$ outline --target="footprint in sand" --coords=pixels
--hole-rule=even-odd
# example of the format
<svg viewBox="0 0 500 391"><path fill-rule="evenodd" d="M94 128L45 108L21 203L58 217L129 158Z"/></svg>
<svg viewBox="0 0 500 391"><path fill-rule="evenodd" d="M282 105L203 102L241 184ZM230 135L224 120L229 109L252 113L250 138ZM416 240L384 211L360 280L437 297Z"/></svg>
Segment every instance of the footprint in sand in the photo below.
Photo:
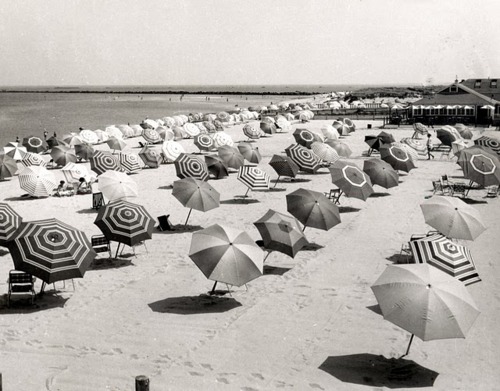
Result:
<svg viewBox="0 0 500 391"><path fill-rule="evenodd" d="M228 384L229 384L229 381L225 378L217 378L216 381L221 383Z"/></svg>
<svg viewBox="0 0 500 391"><path fill-rule="evenodd" d="M313 383L309 383L309 386L312 388L323 390L325 390L324 388L317 384Z"/></svg>
<svg viewBox="0 0 500 391"><path fill-rule="evenodd" d="M189 371L189 374L192 376L205 376L201 373L193 371Z"/></svg>
<svg viewBox="0 0 500 391"><path fill-rule="evenodd" d="M264 380L265 379L261 374L257 373L252 373L251 375L256 378L260 380Z"/></svg>
<svg viewBox="0 0 500 391"><path fill-rule="evenodd" d="M213 371L213 367L209 364L201 364L202 367L211 371Z"/></svg>

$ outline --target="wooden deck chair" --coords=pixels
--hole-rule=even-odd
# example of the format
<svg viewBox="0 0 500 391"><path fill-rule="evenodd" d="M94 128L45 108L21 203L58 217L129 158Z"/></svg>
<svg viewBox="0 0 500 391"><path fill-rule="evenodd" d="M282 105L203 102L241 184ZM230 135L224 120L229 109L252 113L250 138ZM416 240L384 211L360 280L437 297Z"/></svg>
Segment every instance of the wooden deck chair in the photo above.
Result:
<svg viewBox="0 0 500 391"><path fill-rule="evenodd" d="M489 198L494 198L498 197L498 193L500 192L500 186L496 185L497 186L490 186L488 187L486 197Z"/></svg>
<svg viewBox="0 0 500 391"><path fill-rule="evenodd" d="M339 189L331 189L328 193L324 193L327 198L334 203L338 205L340 204L339 200L341 195L342 195L342 191Z"/></svg>
<svg viewBox="0 0 500 391"><path fill-rule="evenodd" d="M95 192L97 193L92 193L92 208L98 210L101 206L105 205L104 197L102 192Z"/></svg>
<svg viewBox="0 0 500 391"><path fill-rule="evenodd" d="M104 235L93 235L91 238L91 242L92 248L97 252L95 253L107 252L109 253L109 257L112 258L112 256L110 242Z"/></svg>
<svg viewBox="0 0 500 391"><path fill-rule="evenodd" d="M435 180L437 181L432 181L433 189L433 195L437 193L437 194L441 195L445 195L444 194L443 186L440 180Z"/></svg>
<svg viewBox="0 0 500 391"><path fill-rule="evenodd" d="M171 215L162 215L157 218L158 220L159 225L157 227L158 230L163 231L169 231L173 230L171 222L169 220L169 216Z"/></svg>
<svg viewBox="0 0 500 391"><path fill-rule="evenodd" d="M465 198L466 196L466 185L461 183L456 183L451 185L451 196Z"/></svg>
<svg viewBox="0 0 500 391"><path fill-rule="evenodd" d="M11 296L14 294L17 295L17 294L27 296L25 295L30 295L31 303L32 305L36 296L34 289L34 284L36 279L30 274L20 271L16 270L12 270L9 272L8 285L8 307L10 307Z"/></svg>

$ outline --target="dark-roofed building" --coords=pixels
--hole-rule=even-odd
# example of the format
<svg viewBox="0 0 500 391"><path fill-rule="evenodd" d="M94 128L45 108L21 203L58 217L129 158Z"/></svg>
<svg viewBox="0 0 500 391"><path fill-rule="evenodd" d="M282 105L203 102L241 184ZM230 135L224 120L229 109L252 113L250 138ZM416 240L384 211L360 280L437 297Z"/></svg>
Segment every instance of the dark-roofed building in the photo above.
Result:
<svg viewBox="0 0 500 391"><path fill-rule="evenodd" d="M409 115L416 122L420 122L426 124L450 124L461 123L473 125L487 125L500 123L500 86L498 86L499 79L470 79L456 82L431 96L425 97L412 103L410 110Z"/></svg>

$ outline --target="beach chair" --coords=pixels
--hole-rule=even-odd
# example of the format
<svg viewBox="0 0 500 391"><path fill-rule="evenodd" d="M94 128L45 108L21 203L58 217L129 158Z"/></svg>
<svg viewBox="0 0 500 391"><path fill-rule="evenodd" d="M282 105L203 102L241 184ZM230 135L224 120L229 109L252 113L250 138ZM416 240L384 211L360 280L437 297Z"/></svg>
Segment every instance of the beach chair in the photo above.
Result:
<svg viewBox="0 0 500 391"><path fill-rule="evenodd" d="M110 242L104 235L93 235L91 238L91 243L92 247L96 253L107 252L109 253L109 257L112 258L112 256Z"/></svg>
<svg viewBox="0 0 500 391"><path fill-rule="evenodd" d="M410 241L403 243L401 247L400 253L400 257L402 257L406 262L404 263L413 263L413 254L410 246L410 242L412 241L421 239L427 236L427 234L414 234L410 237Z"/></svg>
<svg viewBox="0 0 500 391"><path fill-rule="evenodd" d="M466 196L466 185L462 183L456 183L451 185L451 196L465 198Z"/></svg>
<svg viewBox="0 0 500 391"><path fill-rule="evenodd" d="M486 197L489 198L495 198L497 197L499 192L500 192L500 186L496 185L497 186L492 186L488 187Z"/></svg>
<svg viewBox="0 0 500 391"><path fill-rule="evenodd" d="M437 193L437 194L442 195L444 195L444 191L443 186L440 180L434 180L436 181L432 181L433 189L433 195Z"/></svg>
<svg viewBox="0 0 500 391"><path fill-rule="evenodd" d="M97 210L102 206L105 204L104 197L102 192L95 192L97 193L92 193L92 208Z"/></svg>
<svg viewBox="0 0 500 391"><path fill-rule="evenodd" d="M149 252L147 248L146 243L145 241L142 241L138 243L132 246L131 246L133 253L133 255L137 257L136 251L136 247L140 246L144 246L146 250L146 253L150 253ZM122 256L125 246L124 244L120 252L120 256Z"/></svg>
<svg viewBox="0 0 500 391"><path fill-rule="evenodd" d="M339 200L341 195L342 195L342 191L339 189L331 189L328 193L324 193L327 198L334 203L338 205L340 204Z"/></svg>
<svg viewBox="0 0 500 391"><path fill-rule="evenodd" d="M173 230L172 227L172 225L168 218L169 218L170 215L162 215L157 218L158 220L159 225L157 227L158 230L163 231L169 231Z"/></svg>
<svg viewBox="0 0 500 391"><path fill-rule="evenodd" d="M8 285L8 291L7 304L9 308L12 295L30 295L31 303L33 305L36 294L34 289L34 285L36 278L30 274L20 271L16 270L12 270L9 272Z"/></svg>

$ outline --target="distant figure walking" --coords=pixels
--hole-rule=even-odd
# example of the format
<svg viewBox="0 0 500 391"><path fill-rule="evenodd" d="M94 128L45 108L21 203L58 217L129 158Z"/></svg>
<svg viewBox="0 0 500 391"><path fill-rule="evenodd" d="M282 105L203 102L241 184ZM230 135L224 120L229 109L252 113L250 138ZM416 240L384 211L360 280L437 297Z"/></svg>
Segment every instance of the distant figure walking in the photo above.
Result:
<svg viewBox="0 0 500 391"><path fill-rule="evenodd" d="M56 138L57 138L57 135L55 131L54 130L53 137Z"/></svg>
<svg viewBox="0 0 500 391"><path fill-rule="evenodd" d="M45 130L43 134L44 135L44 139L47 140L48 134L49 133Z"/></svg>
<svg viewBox="0 0 500 391"><path fill-rule="evenodd" d="M427 136L427 144L426 142L427 148L427 152L428 156L427 160L434 159L434 155L431 153L432 147L431 134L428 133Z"/></svg>
<svg viewBox="0 0 500 391"><path fill-rule="evenodd" d="M16 136L16 143L19 143L20 141L19 136Z"/></svg>

